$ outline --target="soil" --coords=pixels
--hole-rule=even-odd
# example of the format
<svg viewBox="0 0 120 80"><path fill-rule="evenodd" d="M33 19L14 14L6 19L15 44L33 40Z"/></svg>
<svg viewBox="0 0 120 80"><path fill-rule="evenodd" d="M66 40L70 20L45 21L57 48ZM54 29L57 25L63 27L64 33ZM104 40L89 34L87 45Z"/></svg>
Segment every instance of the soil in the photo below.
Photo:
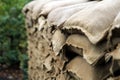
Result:
<svg viewBox="0 0 120 80"><path fill-rule="evenodd" d="M0 80L23 80L23 74L21 69L20 71L20 67L19 69L18 65L14 65L10 67L9 67L6 65L5 64L3 65L0 64Z"/></svg>

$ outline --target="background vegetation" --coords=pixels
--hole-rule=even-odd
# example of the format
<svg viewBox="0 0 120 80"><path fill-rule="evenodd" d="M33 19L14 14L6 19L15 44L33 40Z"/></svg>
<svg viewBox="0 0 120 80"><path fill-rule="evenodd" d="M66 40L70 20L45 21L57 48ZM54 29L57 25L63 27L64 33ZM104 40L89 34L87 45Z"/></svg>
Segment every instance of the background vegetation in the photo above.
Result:
<svg viewBox="0 0 120 80"><path fill-rule="evenodd" d="M27 78L27 62L28 58L26 53L27 47L26 49L27 45L27 41L26 41L27 39L25 27L24 23L24 19L22 14L21 11L24 5L29 1L31 0L0 0L0 64L6 64L8 66L19 65L20 69L22 69L25 75L24 78L24 80L28 79Z"/></svg>

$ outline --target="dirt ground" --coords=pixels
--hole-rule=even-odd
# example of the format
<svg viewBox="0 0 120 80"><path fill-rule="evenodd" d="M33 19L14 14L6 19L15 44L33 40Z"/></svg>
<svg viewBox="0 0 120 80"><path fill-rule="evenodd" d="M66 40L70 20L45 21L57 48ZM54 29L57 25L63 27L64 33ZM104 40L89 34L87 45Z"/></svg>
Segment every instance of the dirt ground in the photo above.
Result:
<svg viewBox="0 0 120 80"><path fill-rule="evenodd" d="M14 65L10 67L9 67L6 65L5 64L3 65L0 64L0 80L23 80L23 75L22 70L20 70L18 66Z"/></svg>

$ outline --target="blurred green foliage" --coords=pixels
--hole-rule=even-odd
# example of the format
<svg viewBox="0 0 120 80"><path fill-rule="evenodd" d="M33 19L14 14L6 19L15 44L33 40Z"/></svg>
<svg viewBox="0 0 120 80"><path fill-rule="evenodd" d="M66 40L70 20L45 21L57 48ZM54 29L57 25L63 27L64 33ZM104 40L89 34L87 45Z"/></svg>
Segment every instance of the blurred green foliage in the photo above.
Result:
<svg viewBox="0 0 120 80"><path fill-rule="evenodd" d="M24 5L29 1L31 0L0 0L0 64L5 64L9 66L16 65L14 64L19 64L20 68L23 70L24 74L27 75L27 64L28 57L26 52L27 48L27 43L26 39L27 41L26 31L24 23L24 18L21 11ZM26 77L25 75L24 79L25 80L27 79L27 76Z"/></svg>

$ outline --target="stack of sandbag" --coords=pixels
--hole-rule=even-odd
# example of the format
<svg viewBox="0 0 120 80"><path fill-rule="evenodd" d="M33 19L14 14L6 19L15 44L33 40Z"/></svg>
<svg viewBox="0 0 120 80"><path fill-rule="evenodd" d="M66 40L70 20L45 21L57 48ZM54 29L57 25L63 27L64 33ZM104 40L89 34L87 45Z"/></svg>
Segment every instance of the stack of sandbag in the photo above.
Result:
<svg viewBox="0 0 120 80"><path fill-rule="evenodd" d="M29 74L31 80L86 80L120 80L119 75L120 77L120 1L118 0L34 0L29 3L23 8L23 12L26 18L26 22L28 35L28 53L30 58L29 65ZM35 46L39 46L40 44L40 48L38 47L34 47L34 49L31 49L33 45ZM32 68L36 65L38 65L34 69ZM41 66L40 71L39 70L39 66ZM38 75L35 79L34 76ZM33 73L33 72L37 70L37 72ZM45 77L43 78L39 78L43 76ZM35 73L39 73L37 74L35 75Z"/></svg>

